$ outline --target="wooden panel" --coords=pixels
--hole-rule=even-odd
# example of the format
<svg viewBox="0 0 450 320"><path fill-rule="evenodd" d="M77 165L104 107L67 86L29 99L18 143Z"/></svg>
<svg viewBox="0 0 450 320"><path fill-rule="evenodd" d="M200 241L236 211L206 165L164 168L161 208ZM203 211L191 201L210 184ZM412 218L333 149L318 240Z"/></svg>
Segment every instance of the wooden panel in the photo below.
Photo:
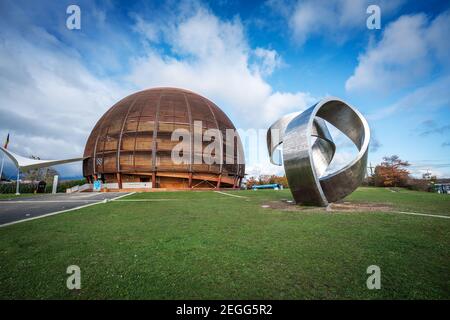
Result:
<svg viewBox="0 0 450 320"><path fill-rule="evenodd" d="M169 154L161 154L159 153L156 158L157 160L156 167L157 165L157 170L164 170L181 171L185 171L187 172L189 168L189 164L175 164L172 162L171 155Z"/></svg>
<svg viewBox="0 0 450 320"><path fill-rule="evenodd" d="M159 132L157 133L163 132L170 133L168 136L170 137L172 132L176 130L185 130L188 132L190 132L190 125L187 123L182 123L164 122L159 122L158 127Z"/></svg>
<svg viewBox="0 0 450 320"><path fill-rule="evenodd" d="M118 140L116 137L113 137L108 135L107 137L106 135L104 146L104 151L106 151L117 150L117 146Z"/></svg>
<svg viewBox="0 0 450 320"><path fill-rule="evenodd" d="M146 152L144 153L136 153L135 156L135 170L149 170L149 172L152 168L152 153L150 152Z"/></svg>
<svg viewBox="0 0 450 320"><path fill-rule="evenodd" d="M159 188L188 188L188 180L186 179L180 178L160 177L160 175L157 179L159 183Z"/></svg>
<svg viewBox="0 0 450 320"><path fill-rule="evenodd" d="M125 138L125 135L122 139L122 146L121 150L134 150L135 146L135 137L126 136Z"/></svg>
<svg viewBox="0 0 450 320"><path fill-rule="evenodd" d="M193 167L192 168L193 172L209 172L210 168L210 166L206 164L195 164L191 166Z"/></svg>
<svg viewBox="0 0 450 320"><path fill-rule="evenodd" d="M157 144L157 150L160 151L158 150L172 151L172 150L176 145L180 143L181 142L175 141L170 141L158 139ZM189 151L188 149L187 151Z"/></svg>
<svg viewBox="0 0 450 320"><path fill-rule="evenodd" d="M161 98L160 105L159 120L160 122L179 123L189 123L189 119L188 114L186 103L183 94L173 94L169 95L163 95Z"/></svg>
<svg viewBox="0 0 450 320"><path fill-rule="evenodd" d="M120 158L120 166L121 170L125 171L130 170L134 170L134 158L133 154L121 153Z"/></svg>
<svg viewBox="0 0 450 320"><path fill-rule="evenodd" d="M179 172L159 172L158 171L157 176L166 177L174 177L188 179L189 177L189 173Z"/></svg>
<svg viewBox="0 0 450 320"><path fill-rule="evenodd" d="M147 135L143 136L137 136L136 139L136 150L144 150L151 151L152 149L152 142L153 140L152 135Z"/></svg>
<svg viewBox="0 0 450 320"><path fill-rule="evenodd" d="M137 130L138 122L138 118L136 117L129 117L126 122L125 126L124 127L124 132L134 132Z"/></svg>
<svg viewBox="0 0 450 320"><path fill-rule="evenodd" d="M122 174L122 182L139 182L140 179L139 176L126 174Z"/></svg>
<svg viewBox="0 0 450 320"><path fill-rule="evenodd" d="M108 134L118 134L121 130L123 120L123 116L121 116L117 118L112 120L110 125L108 129Z"/></svg>
<svg viewBox="0 0 450 320"><path fill-rule="evenodd" d="M145 106L142 110L140 116L142 117L146 117L153 122L156 118L156 113L158 102L160 98L160 91L156 91L154 92L147 92L147 94L143 95L143 99L145 102Z"/></svg>
<svg viewBox="0 0 450 320"><path fill-rule="evenodd" d="M108 155L103 158L104 166L103 168L104 172L115 172L117 171L116 164L117 163L116 156L112 155Z"/></svg>
<svg viewBox="0 0 450 320"><path fill-rule="evenodd" d="M146 131L153 132L154 126L154 122L152 118L150 117L141 117L139 121L138 130L139 132Z"/></svg>
<svg viewBox="0 0 450 320"><path fill-rule="evenodd" d="M198 121L202 121L202 125L205 129L210 128L217 128L214 117L207 104L201 97L191 94L187 94L187 98L191 107L191 114L193 122Z"/></svg>

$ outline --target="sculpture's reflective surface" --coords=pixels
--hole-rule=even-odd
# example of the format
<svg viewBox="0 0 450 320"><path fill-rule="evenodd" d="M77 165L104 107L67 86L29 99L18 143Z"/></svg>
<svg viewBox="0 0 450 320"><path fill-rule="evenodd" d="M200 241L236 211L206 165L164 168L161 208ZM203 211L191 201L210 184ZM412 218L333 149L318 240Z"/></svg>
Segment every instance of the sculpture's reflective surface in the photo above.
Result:
<svg viewBox="0 0 450 320"><path fill-rule="evenodd" d="M269 129L267 135L267 145L270 157L272 163L280 165L282 163L275 163L273 158L275 149L283 142L283 160L288 183L296 203L324 206L343 198L355 190L363 180L366 170L370 132L367 122L357 110L338 98L327 98L322 100L302 113L289 114L276 121ZM342 168L332 173L327 171L328 166L333 158L336 148L325 121L330 123L348 137L357 146L358 154L354 160Z"/></svg>

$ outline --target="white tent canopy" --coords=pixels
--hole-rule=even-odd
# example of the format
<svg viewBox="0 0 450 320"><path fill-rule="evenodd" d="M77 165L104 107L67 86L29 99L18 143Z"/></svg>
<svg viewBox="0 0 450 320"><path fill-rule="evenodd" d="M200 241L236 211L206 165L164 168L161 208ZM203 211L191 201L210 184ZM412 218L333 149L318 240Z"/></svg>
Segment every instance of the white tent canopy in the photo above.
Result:
<svg viewBox="0 0 450 320"><path fill-rule="evenodd" d="M59 160L40 160L27 158L16 154L0 146L0 149L12 160L15 165L19 170L24 171L32 169L37 169L62 164L74 162L81 161L86 158L83 157L67 159Z"/></svg>

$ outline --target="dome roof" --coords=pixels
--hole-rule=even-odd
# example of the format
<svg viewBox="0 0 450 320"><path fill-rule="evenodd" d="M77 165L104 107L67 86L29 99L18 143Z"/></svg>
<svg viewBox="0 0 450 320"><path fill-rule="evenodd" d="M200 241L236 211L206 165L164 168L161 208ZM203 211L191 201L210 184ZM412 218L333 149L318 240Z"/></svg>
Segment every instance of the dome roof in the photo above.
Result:
<svg viewBox="0 0 450 320"><path fill-rule="evenodd" d="M201 121L202 130L213 129L219 129L223 135L223 151L225 156L226 144L234 141L226 141L225 129L235 129L232 122L220 108L208 99L190 91L176 88L153 88L129 95L112 106L99 120L90 134L85 147L84 156L89 158L83 163L83 171L85 176L102 173L183 172L196 172L231 175L243 177L244 173L244 164L237 165L238 155L237 150L242 147L238 136L234 148L233 163L216 164L196 163L191 163L174 164L171 159L171 150L180 141L171 141L171 134L176 129L184 129L190 132L194 132L194 126L200 126ZM191 142L190 156L194 157L194 150Z"/></svg>

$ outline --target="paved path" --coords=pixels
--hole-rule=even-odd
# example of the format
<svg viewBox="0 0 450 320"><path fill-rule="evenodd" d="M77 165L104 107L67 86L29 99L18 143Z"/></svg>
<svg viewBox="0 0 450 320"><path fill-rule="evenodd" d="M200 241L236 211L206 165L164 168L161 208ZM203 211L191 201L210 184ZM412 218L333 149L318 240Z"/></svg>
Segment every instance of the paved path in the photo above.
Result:
<svg viewBox="0 0 450 320"><path fill-rule="evenodd" d="M106 199L110 200L117 197L126 195L126 193L121 193L109 192L107 193L84 193L62 194L49 194L26 197L20 197L14 198L14 196L10 199L4 199L0 200L0 226L17 222L18 221L30 219L62 211L73 209L91 204L99 203Z"/></svg>

